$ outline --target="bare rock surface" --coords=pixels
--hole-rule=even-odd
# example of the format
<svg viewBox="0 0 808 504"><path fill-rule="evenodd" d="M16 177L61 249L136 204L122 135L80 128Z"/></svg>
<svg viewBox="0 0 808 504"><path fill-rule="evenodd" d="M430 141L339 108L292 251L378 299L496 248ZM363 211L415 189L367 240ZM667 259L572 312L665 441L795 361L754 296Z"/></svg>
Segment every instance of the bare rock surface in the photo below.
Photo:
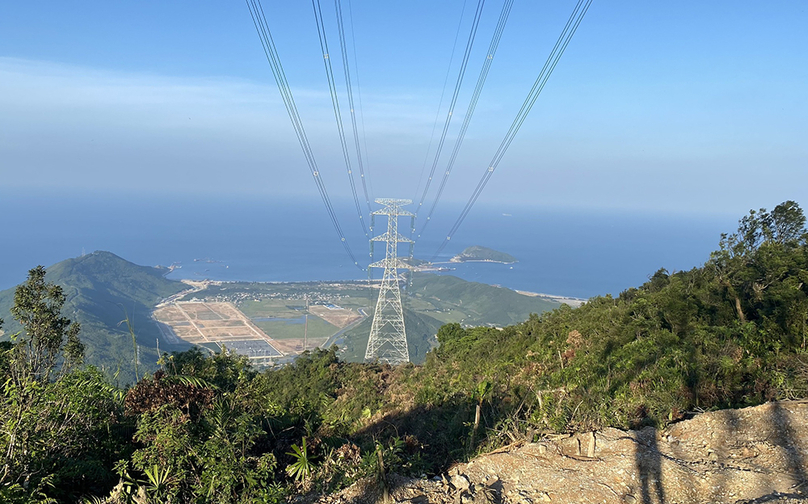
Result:
<svg viewBox="0 0 808 504"><path fill-rule="evenodd" d="M405 479L393 475L389 478L392 489L389 502L421 504L560 503L654 504L669 503L723 503L744 504L808 502L808 401L785 401L737 410L707 412L659 431L650 427L633 432L609 428L602 431L550 437L537 443L515 444L478 457L466 464L456 464L444 475L430 479ZM384 497L379 484L363 481L337 494L323 497L316 501L322 504L384 502Z"/></svg>

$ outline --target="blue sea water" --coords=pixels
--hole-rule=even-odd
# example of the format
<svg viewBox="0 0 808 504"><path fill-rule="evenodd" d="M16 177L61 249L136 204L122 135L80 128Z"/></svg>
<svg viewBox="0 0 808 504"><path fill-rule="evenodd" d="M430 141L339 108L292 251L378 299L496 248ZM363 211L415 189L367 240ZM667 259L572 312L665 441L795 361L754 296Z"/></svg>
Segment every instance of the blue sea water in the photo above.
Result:
<svg viewBox="0 0 808 504"><path fill-rule="evenodd" d="M0 196L0 226L3 242L0 246L0 290L12 287L25 279L27 270L39 264L48 265L95 250L107 250L139 265L179 265L168 278L268 281L294 281L367 279L367 273L355 267L345 252L319 201L264 198L71 194L53 195L14 194ZM606 293L616 294L629 287L639 285L658 269L681 270L701 265L716 247L721 233L734 230L737 219L726 217L705 218L629 212L560 209L496 204L479 204L437 260L445 261L469 245L482 245L511 254L520 261L515 264L470 263L451 265L460 278L523 290L585 298ZM443 204L415 246L415 257L430 260L460 208ZM338 205L337 210L354 253L363 266L368 262L368 246L351 204ZM409 232L409 223L401 220L402 231Z"/></svg>

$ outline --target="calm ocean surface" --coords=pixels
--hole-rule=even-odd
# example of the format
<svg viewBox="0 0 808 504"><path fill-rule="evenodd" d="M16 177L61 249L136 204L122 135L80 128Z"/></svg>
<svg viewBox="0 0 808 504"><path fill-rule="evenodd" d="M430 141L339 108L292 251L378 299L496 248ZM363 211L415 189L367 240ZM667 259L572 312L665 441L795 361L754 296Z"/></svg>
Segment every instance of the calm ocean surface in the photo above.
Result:
<svg viewBox="0 0 808 504"><path fill-rule="evenodd" d="M269 281L292 281L366 279L368 274L354 267L338 240L319 200L306 203L254 198L96 196L88 195L45 197L0 195L0 227L3 239L0 248L0 291L24 281L27 270L39 264L48 265L88 252L105 249L139 265L180 265L169 278ZM735 230L737 217L701 218L619 212L558 210L498 205L477 205L438 260L447 260L467 246L482 245L508 253L520 260L514 265L474 263L456 265L453 273L461 278L523 290L580 297L619 292L642 283L657 269L682 270L701 265L717 246L720 233ZM415 249L415 257L429 260L460 209L445 204L438 211ZM350 203L337 209L356 257L367 261L368 247ZM409 222L400 220L401 230L409 231ZM377 230L386 224L379 220Z"/></svg>

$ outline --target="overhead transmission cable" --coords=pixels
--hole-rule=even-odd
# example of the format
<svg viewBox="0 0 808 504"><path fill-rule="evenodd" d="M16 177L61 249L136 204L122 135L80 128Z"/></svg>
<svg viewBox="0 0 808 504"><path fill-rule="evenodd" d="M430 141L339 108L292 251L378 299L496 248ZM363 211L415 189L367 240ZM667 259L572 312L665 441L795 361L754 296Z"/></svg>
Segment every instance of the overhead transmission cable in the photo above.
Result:
<svg viewBox="0 0 808 504"><path fill-rule="evenodd" d="M358 197L345 133L331 61L328 46L324 22L320 4L320 0L312 0L312 5L314 12L320 44L323 55L323 60L328 82L330 94L344 159L352 193L356 209L360 223L366 238L370 238L369 232L365 223ZM343 54L343 61L346 62L345 57Z"/></svg>
<svg viewBox="0 0 808 504"><path fill-rule="evenodd" d="M513 0L505 0L495 29L471 99L468 106L463 122L457 137L442 180L431 207L418 235L418 239L429 223L443 192L463 142L466 133L474 113L503 33L513 4Z"/></svg>
<svg viewBox="0 0 808 504"><path fill-rule="evenodd" d="M428 146L424 158L421 171L415 193L417 195L420 190L426 168L439 119L441 109L453 63L458 39L462 25L462 21L467 2L464 0L462 9L456 32L448 65L445 76L441 94L435 116Z"/></svg>
<svg viewBox="0 0 808 504"><path fill-rule="evenodd" d="M352 5L351 0L348 0L348 11L350 24L351 44L353 56L357 91L359 106L360 123L362 131L362 143L365 153L364 159L368 162L369 158L367 148L361 90L359 75L354 29L354 22L352 12ZM374 300L371 279L372 268L367 268L368 276L368 308L372 309ZM370 193L372 198L373 190L372 180L370 178L370 172L368 167L367 176L362 178L363 186L367 196L367 189L365 183L370 186ZM369 226L371 233L373 230L373 213L369 212L371 216L371 225ZM370 256L372 260L373 252L371 248Z"/></svg>
<svg viewBox="0 0 808 504"><path fill-rule="evenodd" d="M441 136L437 146L433 163L422 194L420 198L418 206L415 211L416 215L422 206L426 197L437 166L451 121L468 62L471 50L475 39L481 16L485 0L478 0L478 2L461 64L450 104L444 124Z"/></svg>
<svg viewBox="0 0 808 504"><path fill-rule="evenodd" d="M592 3L592 0L579 0L547 59L522 106L501 143L457 220L433 256L431 260L435 260L449 242L465 219L493 174L519 130L571 40Z"/></svg>
<svg viewBox="0 0 808 504"><path fill-rule="evenodd" d="M366 180L362 152L356 118L355 107L353 96L353 88L348 57L348 51L346 41L343 21L341 0L334 0L335 6L343 67L346 88L350 110L350 114L358 167L360 172L360 178L367 208L369 215L372 211ZM356 67L355 49L354 45L354 63ZM357 90L359 86L357 78Z"/></svg>
<svg viewBox="0 0 808 504"><path fill-rule="evenodd" d="M336 231L345 250L356 267L364 271L359 264L347 241L327 192L325 184L320 173L304 127L297 108L265 16L260 0L245 0L249 10L264 51L299 143L329 217Z"/></svg>
<svg viewBox="0 0 808 504"><path fill-rule="evenodd" d="M359 106L360 119L360 123L362 131L362 142L365 154L364 160L369 162L369 157L367 147L363 110L362 97L357 59L356 52L356 48L354 32L354 24L352 12L352 5L351 0L348 0L348 9L351 32L351 42L356 79L356 83ZM372 179L370 175L369 165L366 169L367 175L365 178L370 188L371 199L374 192L373 188Z"/></svg>

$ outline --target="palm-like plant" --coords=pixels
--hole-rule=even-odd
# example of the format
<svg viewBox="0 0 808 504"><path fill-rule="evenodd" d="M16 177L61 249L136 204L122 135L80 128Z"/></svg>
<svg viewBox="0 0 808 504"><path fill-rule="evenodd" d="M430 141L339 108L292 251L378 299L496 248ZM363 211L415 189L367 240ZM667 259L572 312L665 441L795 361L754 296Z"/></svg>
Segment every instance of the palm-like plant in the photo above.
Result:
<svg viewBox="0 0 808 504"><path fill-rule="evenodd" d="M143 469L147 478L146 485L147 483L146 492L153 498L161 499L165 497L169 486L174 480L171 469L167 467L161 469L159 466L155 465L150 468Z"/></svg>
<svg viewBox="0 0 808 504"><path fill-rule="evenodd" d="M296 460L285 469L289 475L299 481L304 480L310 476L313 471L314 467L311 456L308 452L305 436L302 439L301 447L295 444L291 445L292 451L286 454L291 456Z"/></svg>

